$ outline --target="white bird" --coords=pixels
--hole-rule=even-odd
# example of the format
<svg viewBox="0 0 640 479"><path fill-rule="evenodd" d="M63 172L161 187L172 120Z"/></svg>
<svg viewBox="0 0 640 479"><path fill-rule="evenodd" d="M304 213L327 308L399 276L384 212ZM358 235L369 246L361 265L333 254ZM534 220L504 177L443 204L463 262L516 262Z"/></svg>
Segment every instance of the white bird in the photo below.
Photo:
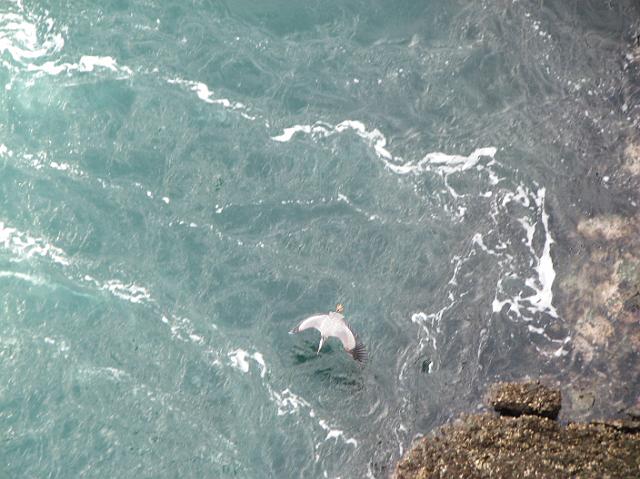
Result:
<svg viewBox="0 0 640 479"><path fill-rule="evenodd" d="M330 337L335 337L340 340L345 350L357 361L363 363L367 361L368 355L364 345L358 340L355 334L345 320L343 314L344 308L342 304L336 305L336 312L332 311L327 314L315 315L307 318L302 321L293 329L288 334L294 334L307 329L314 328L318 330L321 334L320 342L317 353L318 355L325 340Z"/></svg>

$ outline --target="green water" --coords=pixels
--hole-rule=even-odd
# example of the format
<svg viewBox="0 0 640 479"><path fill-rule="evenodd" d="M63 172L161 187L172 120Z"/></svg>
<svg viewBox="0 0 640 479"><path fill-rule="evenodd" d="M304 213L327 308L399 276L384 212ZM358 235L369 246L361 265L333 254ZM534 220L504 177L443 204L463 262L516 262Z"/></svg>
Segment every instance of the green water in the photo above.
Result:
<svg viewBox="0 0 640 479"><path fill-rule="evenodd" d="M595 164L604 175L621 147L621 132L637 129L638 107L622 93L634 90L627 59L640 16L633 1L423 1L380 2L176 1L36 2L0 1L0 472L6 477L256 477L385 477L414 437L477 405L487 381L538 374L563 375L571 352L571 333L556 308L554 276L570 258L559 242L573 216L610 209L633 211L636 205L601 181L589 181ZM369 350L370 363L362 369L332 340L316 355L318 335L310 332L293 337L286 332L305 316L331 310L338 301L345 304L347 318Z"/></svg>

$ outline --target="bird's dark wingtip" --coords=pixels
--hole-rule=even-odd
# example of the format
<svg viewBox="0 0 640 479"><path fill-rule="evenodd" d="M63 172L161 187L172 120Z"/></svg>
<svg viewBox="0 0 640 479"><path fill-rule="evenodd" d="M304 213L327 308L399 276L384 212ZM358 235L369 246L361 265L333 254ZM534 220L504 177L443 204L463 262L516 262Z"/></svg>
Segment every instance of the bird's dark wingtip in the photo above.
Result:
<svg viewBox="0 0 640 479"><path fill-rule="evenodd" d="M368 361L368 353L363 343L357 343L353 350L349 352L353 358L355 360L363 364Z"/></svg>

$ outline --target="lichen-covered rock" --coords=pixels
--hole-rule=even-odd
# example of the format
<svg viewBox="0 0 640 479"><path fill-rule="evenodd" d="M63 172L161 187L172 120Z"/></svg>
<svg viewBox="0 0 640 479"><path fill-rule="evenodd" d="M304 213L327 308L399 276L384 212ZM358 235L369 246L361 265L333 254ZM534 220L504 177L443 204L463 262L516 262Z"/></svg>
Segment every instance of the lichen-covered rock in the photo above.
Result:
<svg viewBox="0 0 640 479"><path fill-rule="evenodd" d="M552 420L538 416L498 417L491 414L483 414L464 417L455 424L442 428L437 434L419 440L397 465L394 475L395 479L417 479L462 477L469 478L515 478L519 477L536 478L633 478L640 477L640 434L632 423L611 423L571 424L565 428Z"/></svg>
<svg viewBox="0 0 640 479"><path fill-rule="evenodd" d="M527 382L523 383L500 383L492 385L488 391L487 400L489 404L493 409L501 414L510 416L533 415L555 419L557 417L561 407L561 394L559 389L551 388L545 386L537 382Z"/></svg>
<svg viewBox="0 0 640 479"><path fill-rule="evenodd" d="M625 157L623 167L628 173L634 176L640 176L640 144L630 143L626 147L624 155Z"/></svg>
<svg viewBox="0 0 640 479"><path fill-rule="evenodd" d="M618 215L609 215L607 216L599 216L581 220L577 226L577 232L584 237L593 240L599 239L608 241L617 240L628 238L637 233L639 221L634 217L625 217Z"/></svg>
<svg viewBox="0 0 640 479"><path fill-rule="evenodd" d="M628 417L637 422L640 424L640 397L638 398L638 402L637 404L624 409L623 411Z"/></svg>

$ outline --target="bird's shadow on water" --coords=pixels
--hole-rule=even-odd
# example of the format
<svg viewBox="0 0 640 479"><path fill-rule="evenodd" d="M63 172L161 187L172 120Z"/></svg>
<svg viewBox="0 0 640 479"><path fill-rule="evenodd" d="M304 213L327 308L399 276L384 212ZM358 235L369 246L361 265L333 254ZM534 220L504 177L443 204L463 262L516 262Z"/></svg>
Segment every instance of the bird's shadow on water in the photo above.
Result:
<svg viewBox="0 0 640 479"><path fill-rule="evenodd" d="M295 366L300 366L305 365L312 377L318 379L322 382L344 386L354 387L359 389L364 387L364 381L362 375L363 366L355 362L340 346L336 347L326 342L319 354L317 352L317 342L305 341L303 345L294 346L292 353L293 362Z"/></svg>

